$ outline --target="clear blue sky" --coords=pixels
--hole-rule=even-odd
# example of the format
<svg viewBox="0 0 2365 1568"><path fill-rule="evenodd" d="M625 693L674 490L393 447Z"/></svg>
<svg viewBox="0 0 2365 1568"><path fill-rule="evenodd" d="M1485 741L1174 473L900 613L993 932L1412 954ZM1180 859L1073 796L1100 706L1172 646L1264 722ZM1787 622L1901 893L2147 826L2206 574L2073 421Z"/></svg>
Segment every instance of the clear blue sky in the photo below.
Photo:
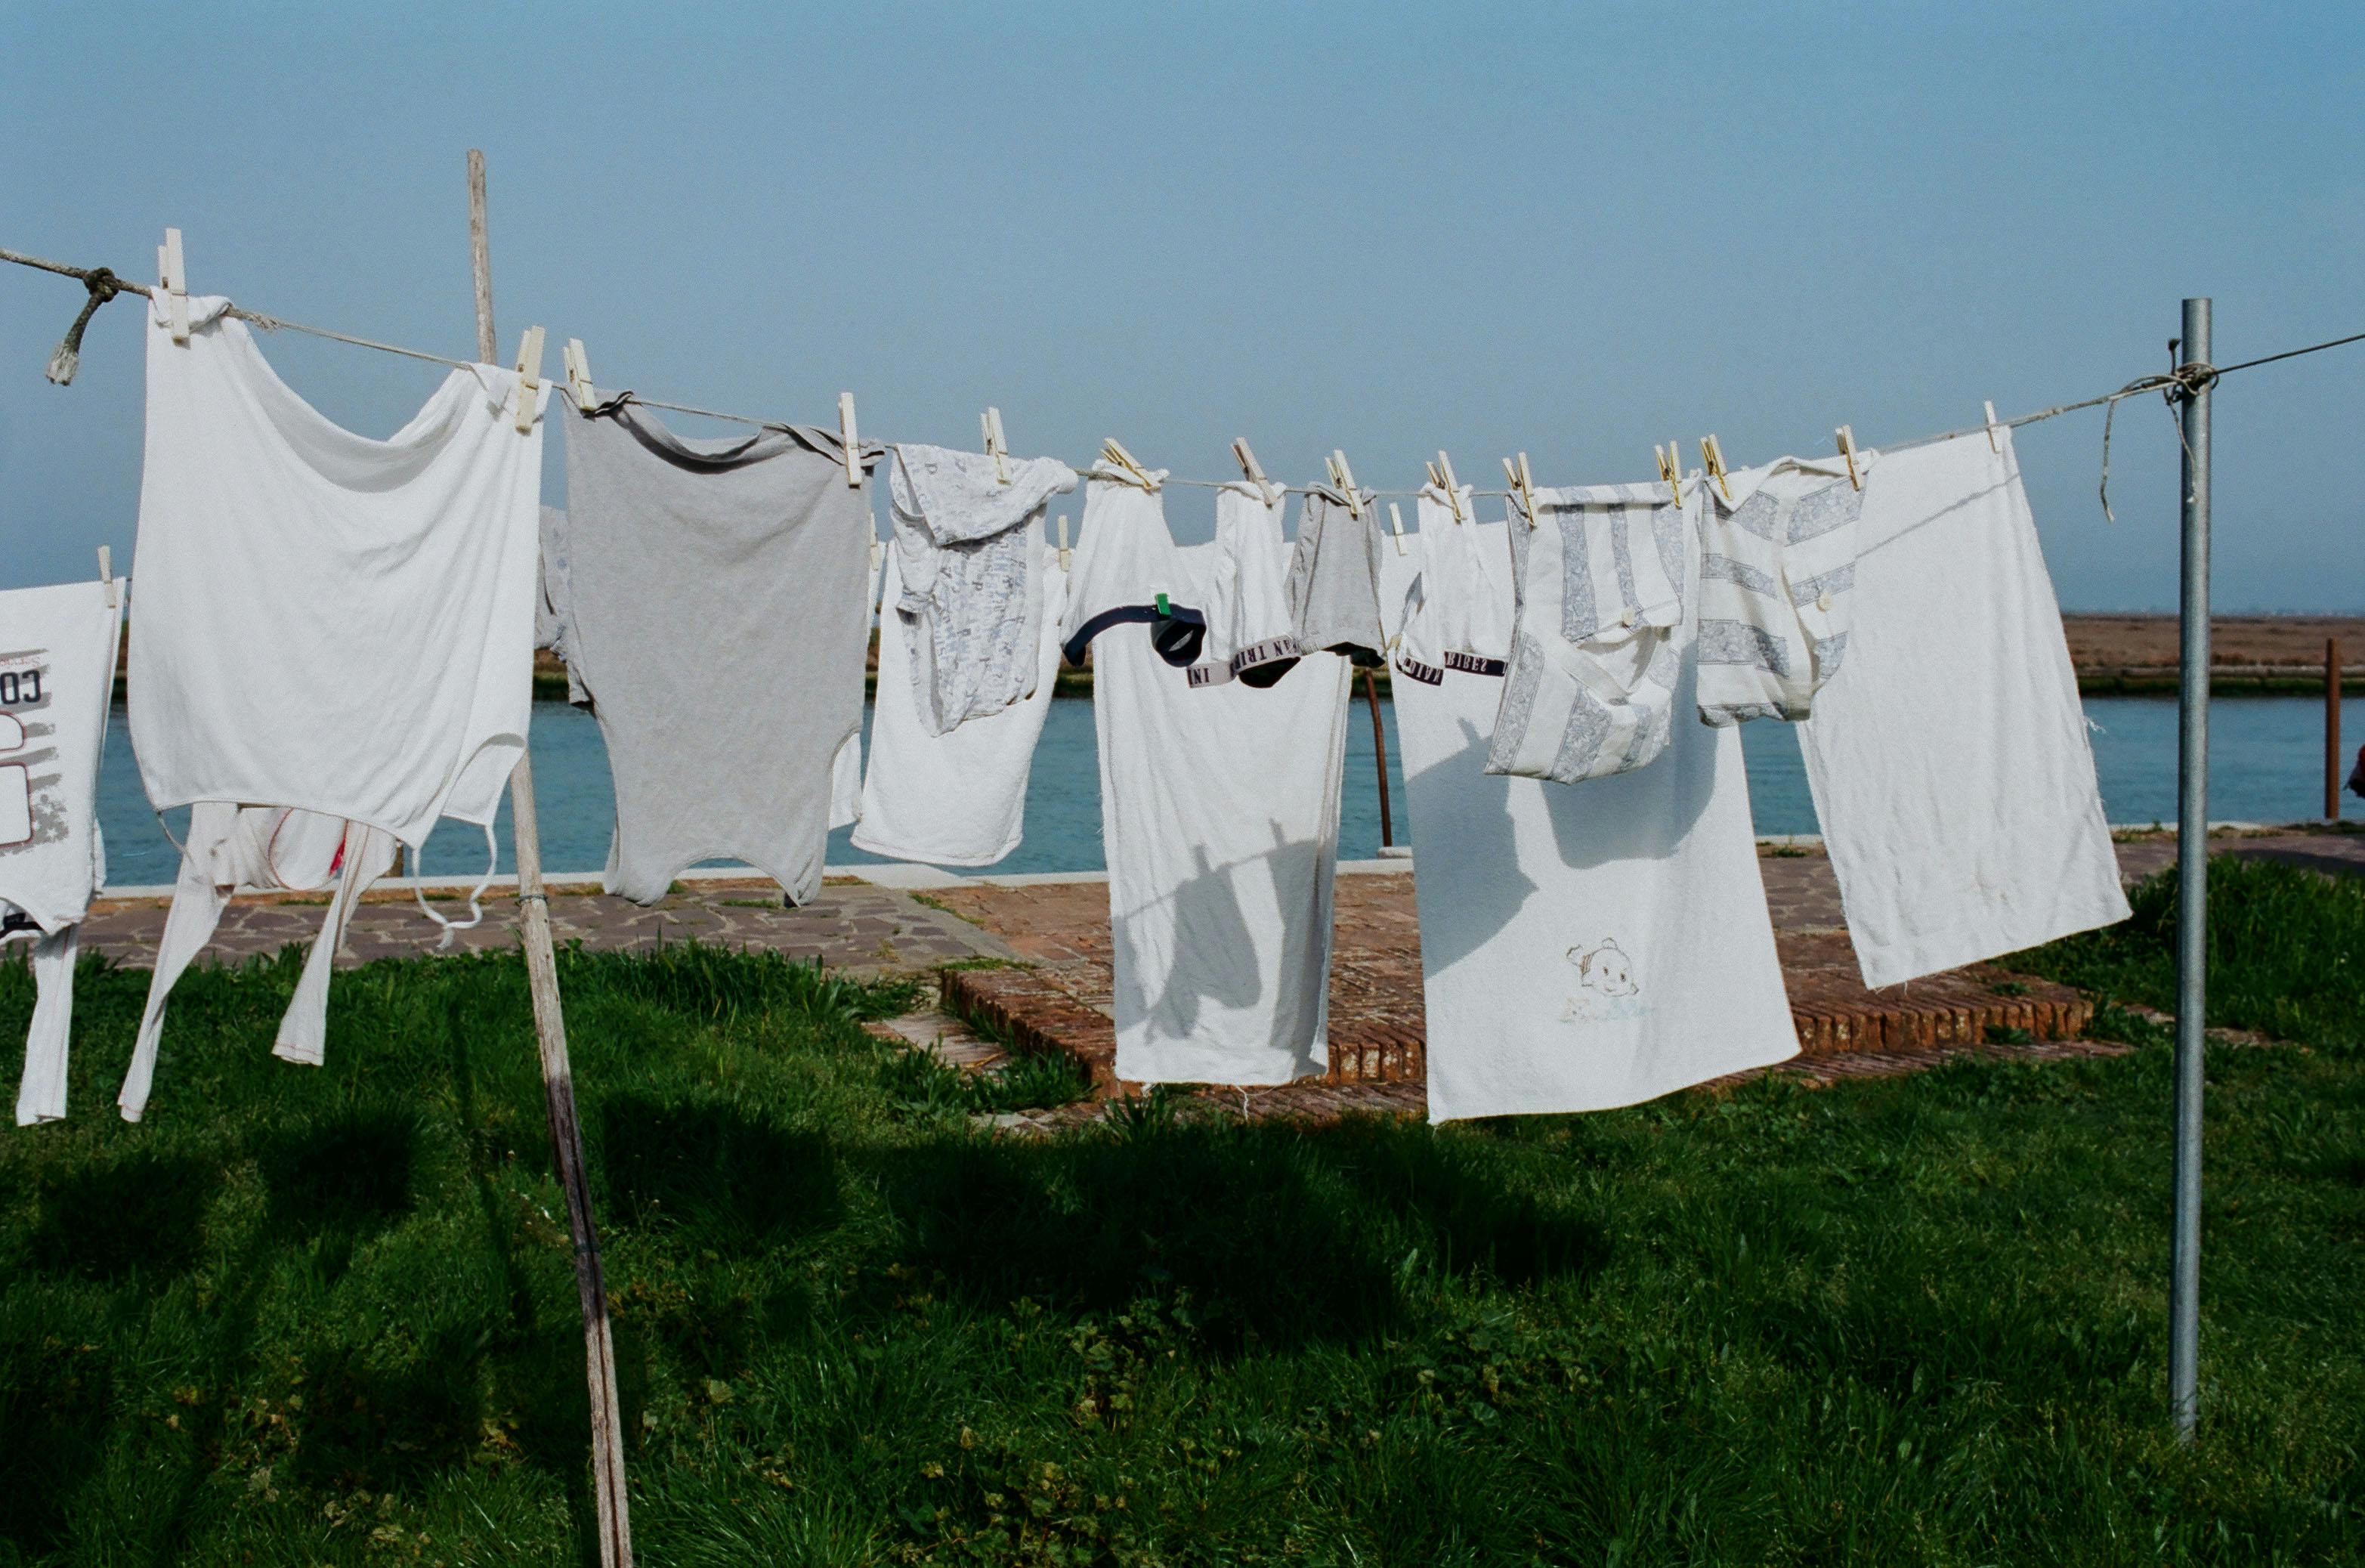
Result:
<svg viewBox="0 0 2365 1568"><path fill-rule="evenodd" d="M999 405L1014 448L1082 459L1107 434L1182 474L1223 476L1231 436L1247 434L1272 472L1303 479L1340 445L1366 484L1407 486L1438 446L1482 481L1521 448L1544 484L1649 478L1652 442L1715 430L1736 464L1827 446L1839 421L1869 444L2097 392L2163 365L2181 295L2215 296L2221 363L2365 327L2365 14L2337 6L467 6L143 7L0 6L0 245L148 277L162 229L184 229L193 286L279 315L464 355L473 347L463 153L488 153L497 303L505 353L530 321L586 340L598 380L678 400L824 423L851 387L869 435L973 444L979 408ZM134 304L102 311L71 390L39 373L82 297L70 282L0 266L0 585L83 574L98 542L129 547L136 511L141 386ZM2217 400L2220 607L2355 610L2365 599L2365 466L2355 440L2365 345L2229 380ZM2023 431L2023 461L2061 599L2069 609L2169 608L2176 596L2174 440L2159 405L2122 413L2112 528L2095 505L2098 413ZM283 335L267 345L285 375L332 418L375 435L395 429L435 383L433 367ZM1187 492L1173 499L1178 533L1205 527Z"/></svg>

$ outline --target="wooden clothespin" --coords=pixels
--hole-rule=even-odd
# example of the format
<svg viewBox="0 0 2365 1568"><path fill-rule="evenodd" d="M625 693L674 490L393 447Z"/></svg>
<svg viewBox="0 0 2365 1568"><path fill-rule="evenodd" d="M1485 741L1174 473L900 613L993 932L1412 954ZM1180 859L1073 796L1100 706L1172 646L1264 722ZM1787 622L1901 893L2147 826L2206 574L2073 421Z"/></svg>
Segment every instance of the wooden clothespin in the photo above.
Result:
<svg viewBox="0 0 2365 1568"><path fill-rule="evenodd" d="M1160 484L1141 464L1115 437L1104 439L1103 455L1104 460L1123 471L1127 482L1135 484L1148 492L1154 493L1160 488Z"/></svg>
<svg viewBox="0 0 2365 1568"><path fill-rule="evenodd" d="M1984 400L1983 405L1986 420L1986 435L1991 453L2001 454L1997 436L2000 425L1992 400Z"/></svg>
<svg viewBox="0 0 2365 1568"><path fill-rule="evenodd" d="M1530 528L1537 526L1540 520L1533 492L1532 479L1527 454L1523 452L1518 454L1516 464L1509 458L1503 459L1503 465L1512 489L1520 498Z"/></svg>
<svg viewBox="0 0 2365 1568"><path fill-rule="evenodd" d="M1447 498L1454 521L1458 523L1469 521L1459 498L1459 486L1454 471L1446 452L1440 449L1433 470L1440 481L1440 487Z"/></svg>
<svg viewBox="0 0 2365 1568"><path fill-rule="evenodd" d="M1279 503L1278 487L1270 482L1245 438L1240 436L1231 443L1233 454L1248 480L1257 487L1269 509Z"/></svg>
<svg viewBox="0 0 2365 1568"><path fill-rule="evenodd" d="M1728 478L1728 470L1718 438L1712 433L1701 438L1700 446L1708 472L1729 503L1732 498ZM1671 456L1675 444L1671 442Z"/></svg>
<svg viewBox="0 0 2365 1568"><path fill-rule="evenodd" d="M989 407L981 416L984 452L993 460L998 482L1006 485L1012 481L1006 459L1007 451L998 408Z"/></svg>
<svg viewBox="0 0 2365 1568"><path fill-rule="evenodd" d="M860 488L862 482L861 453L858 439L854 395L850 392L840 392L838 402L841 441L848 487Z"/></svg>
<svg viewBox="0 0 2365 1568"><path fill-rule="evenodd" d="M1057 519L1058 557L1060 567L1063 571L1070 569L1071 565L1071 553L1070 545L1070 523L1067 514L1059 514Z"/></svg>
<svg viewBox="0 0 2365 1568"><path fill-rule="evenodd" d="M1834 430L1839 453L1845 462L1852 487L1860 492L1863 487L1857 461L1857 451L1851 426L1844 425Z"/></svg>
<svg viewBox="0 0 2365 1568"><path fill-rule="evenodd" d="M1389 501L1388 506L1391 527L1396 552L1400 557L1407 554L1405 543L1405 534L1399 507L1395 501Z"/></svg>
<svg viewBox="0 0 2365 1568"><path fill-rule="evenodd" d="M581 339L569 339L562 353L563 370L571 394L580 411L586 414L593 412L598 401L588 366L588 357Z"/></svg>
<svg viewBox="0 0 2365 1568"><path fill-rule="evenodd" d="M1345 498L1351 516L1360 521L1363 516L1362 504L1351 469L1342 450L1335 448L1329 459L1336 483Z"/></svg>
<svg viewBox="0 0 2365 1568"><path fill-rule="evenodd" d="M190 341L190 326L186 293L187 285L181 230L168 227L164 232L164 241L158 250L159 282L167 297L172 339L175 343L185 344Z"/></svg>
<svg viewBox="0 0 2365 1568"><path fill-rule="evenodd" d="M541 374L544 345L544 329L539 325L529 327L522 336L516 367L520 378L517 392L515 428L521 433L530 432L533 427L536 396L543 385Z"/></svg>
<svg viewBox="0 0 2365 1568"><path fill-rule="evenodd" d="M106 587L107 606L111 609L118 608L118 591L111 567L111 547L101 543L96 549L98 574L101 580Z"/></svg>

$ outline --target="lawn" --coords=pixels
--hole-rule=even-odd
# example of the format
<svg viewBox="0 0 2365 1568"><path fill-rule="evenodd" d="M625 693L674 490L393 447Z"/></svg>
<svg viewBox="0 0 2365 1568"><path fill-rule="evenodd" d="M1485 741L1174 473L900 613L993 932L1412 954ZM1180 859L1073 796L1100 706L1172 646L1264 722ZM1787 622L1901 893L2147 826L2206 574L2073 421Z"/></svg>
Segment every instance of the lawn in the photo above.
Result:
<svg viewBox="0 0 2365 1568"><path fill-rule="evenodd" d="M1069 1087L1056 1071L970 1092L864 1034L857 1020L909 1001L757 956L561 957L616 1324L638 1546L644 1563L2318 1563L2365 1560L2365 1078L2353 992L2318 980L2349 952L2364 892L2278 868L2230 868L2219 893L2227 1018L2309 1043L2212 1053L2201 1442L2169 1443L2164 1394L2170 1064L2158 1032L2113 1007L2105 1025L2140 1041L2130 1056L2051 1065L1975 1064L1813 1092L1779 1081L1608 1114L1444 1128L1368 1122L1314 1131L1197 1121L1160 1100L1097 1128L1043 1140L992 1137L971 1113ZM177 989L151 1119L128 1127L110 1107L146 977L92 966L81 976L73 1120L0 1137L0 1563L580 1562L588 1511L580 1333L520 965L504 958L374 965L338 978L327 1068L290 1068L266 1054L293 963L194 973ZM2125 1000L2158 1002L2164 891L2146 890L2135 924L2023 960ZM0 1034L22 1036L30 982L0 965Z"/></svg>

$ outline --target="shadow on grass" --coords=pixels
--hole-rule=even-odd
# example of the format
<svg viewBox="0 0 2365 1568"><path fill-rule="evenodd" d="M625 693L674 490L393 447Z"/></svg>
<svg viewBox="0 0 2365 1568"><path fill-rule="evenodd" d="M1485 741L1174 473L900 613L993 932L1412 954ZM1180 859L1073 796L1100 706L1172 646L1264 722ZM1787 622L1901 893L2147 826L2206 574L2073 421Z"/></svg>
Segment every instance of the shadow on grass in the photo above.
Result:
<svg viewBox="0 0 2365 1568"><path fill-rule="evenodd" d="M110 1282L138 1272L166 1276L186 1272L195 1265L203 1246L207 1211L220 1179L216 1163L191 1157L142 1150L86 1168L46 1174L38 1190L38 1215L30 1237L29 1260L37 1269Z"/></svg>
<svg viewBox="0 0 2365 1568"><path fill-rule="evenodd" d="M1186 1124L1149 1127L1127 1137L1038 1142L952 1140L897 1151L877 1177L902 1229L900 1261L931 1271L995 1306L1022 1296L1083 1312L1111 1310L1145 1297L1186 1292L1207 1346L1217 1353L1364 1338L1403 1324L1405 1286L1416 1267L1489 1272L1515 1284L1591 1272L1608 1257L1599 1227L1513 1191L1420 1129L1404 1133L1377 1125L1310 1134L1286 1127L1232 1127Z"/></svg>
<svg viewBox="0 0 2365 1568"><path fill-rule="evenodd" d="M111 1436L107 1413L113 1370L107 1361L80 1346L52 1339L48 1345L20 1341L0 1343L0 1561L32 1560L64 1546L79 1488L99 1463Z"/></svg>
<svg viewBox="0 0 2365 1568"><path fill-rule="evenodd" d="M355 1250L369 1238L396 1225L413 1209L413 1174L422 1129L416 1112L347 1106L258 1139L253 1154L265 1182L265 1229L270 1240L280 1243L319 1242L320 1265L330 1283L343 1275Z"/></svg>
<svg viewBox="0 0 2365 1568"><path fill-rule="evenodd" d="M729 1103L709 1100L665 1100L628 1093L609 1098L600 1108L601 1137L594 1159L608 1196L604 1207L608 1225L678 1226L701 1245L720 1251L753 1254L800 1235L834 1226L841 1215L836 1158L828 1141L814 1134L790 1131Z"/></svg>
<svg viewBox="0 0 2365 1568"><path fill-rule="evenodd" d="M1596 1221L1506 1182L1503 1163L1482 1147L1474 1148L1420 1128L1407 1129L1375 1121L1351 1120L1315 1144L1315 1152L1367 1203L1384 1208L1428 1241L1433 1264L1442 1271L1459 1275L1486 1275L1512 1286L1590 1274L1608 1262L1608 1235Z"/></svg>

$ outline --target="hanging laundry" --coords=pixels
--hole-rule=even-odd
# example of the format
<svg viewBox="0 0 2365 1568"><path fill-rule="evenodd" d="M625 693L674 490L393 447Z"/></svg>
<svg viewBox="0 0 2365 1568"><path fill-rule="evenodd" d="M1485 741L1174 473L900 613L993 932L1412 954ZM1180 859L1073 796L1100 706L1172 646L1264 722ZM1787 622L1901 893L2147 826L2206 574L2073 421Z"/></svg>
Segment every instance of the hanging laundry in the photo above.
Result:
<svg viewBox="0 0 2365 1568"><path fill-rule="evenodd" d="M1700 582L1698 700L1700 719L1713 726L1767 717L1796 722L1807 718L1813 695L1839 670L1847 643L1862 493L1842 459L1785 459L1703 484L1705 540ZM1866 451L1855 455L1858 477L1870 473L1878 454Z"/></svg>
<svg viewBox="0 0 2365 1568"><path fill-rule="evenodd" d="M1227 484L1216 490L1215 559L1206 608L1207 634L1198 661L1187 670L1189 685L1206 686L1238 678L1253 689L1268 689L1294 668L1301 655L1284 570L1291 556L1281 528L1286 491L1267 491L1245 481Z"/></svg>
<svg viewBox="0 0 2365 1568"><path fill-rule="evenodd" d="M1028 544L1028 529L1039 526L1050 497L1074 489L1077 473L1056 459L998 460L992 455L908 443L897 446L889 490L901 586L894 608L911 649L910 673L926 733L942 735L966 721L1000 711L1033 691L1042 606L1040 551Z"/></svg>
<svg viewBox="0 0 2365 1568"><path fill-rule="evenodd" d="M842 743L833 760L828 825L831 831L856 823L860 819L863 785L862 738L858 728ZM884 545L874 539L869 548L869 571L865 594L865 621L866 648L871 627L880 621L881 563L887 552ZM882 637L878 644L881 661L879 667L883 672L886 640Z"/></svg>
<svg viewBox="0 0 2365 1568"><path fill-rule="evenodd" d="M1148 623L1151 646L1169 666L1185 668L1200 661L1206 635L1206 609L1195 596L1212 584L1191 584L1167 526L1160 495L1131 482L1114 465L1101 464L1088 474L1082 526L1083 538L1094 543L1077 548L1060 630L1063 655L1070 666L1084 666L1092 641L1109 627L1128 623ZM1149 470L1151 482L1162 485L1167 470Z"/></svg>
<svg viewBox="0 0 2365 1568"><path fill-rule="evenodd" d="M854 847L897 859L950 866L985 866L1003 859L1020 846L1032 760L1054 695L1059 655L1059 622L1067 603L1068 575L1043 546L1039 521L1026 528L1035 548L1049 557L1041 564L1044 600L1031 696L997 713L972 719L945 735L929 734L917 711L918 698L908 678L909 644L901 637L882 637L868 772L862 785ZM885 591L891 602L899 589L900 561L889 560Z"/></svg>
<svg viewBox="0 0 2365 1568"><path fill-rule="evenodd" d="M2063 628L2008 430L1957 439L1888 453L1865 484L1845 678L1826 688L1799 732L1813 799L1866 984L1884 987L2113 923L2128 915Z"/></svg>
<svg viewBox="0 0 2365 1568"><path fill-rule="evenodd" d="M118 1106L127 1121L140 1121L149 1100L169 993L191 961L211 938L230 897L241 892L334 890L275 1040L274 1056L304 1065L320 1065L324 1061L327 1004L333 961L362 893L392 867L395 837L373 826L319 812L205 801L192 807L180 869L154 964L151 981Z"/></svg>
<svg viewBox="0 0 2365 1568"><path fill-rule="evenodd" d="M1408 606L1434 605L1426 614L1403 613L1395 631L1395 671L1425 684L1440 685L1447 669L1496 677L1506 673L1512 634L1513 598L1508 580L1509 555L1490 566L1478 558L1480 533L1476 526L1472 487L1464 485L1453 499L1435 487L1425 487L1416 498L1421 566L1414 574ZM1484 535L1508 552L1508 531L1497 526ZM1392 584L1401 573L1391 568L1383 578Z"/></svg>
<svg viewBox="0 0 2365 1568"><path fill-rule="evenodd" d="M1156 644L1182 622L1136 613L1146 600L1207 602L1221 554L1216 546L1174 547L1157 496L1137 489L1098 508L1104 483L1093 481L1070 593L1070 660L1093 635L1094 707L1110 890L1117 1076L1127 1081L1272 1084L1324 1070L1339 789L1348 710L1348 663L1335 655L1310 655L1266 691L1235 682L1195 688L1172 677L1177 658Z"/></svg>
<svg viewBox="0 0 2365 1568"><path fill-rule="evenodd" d="M105 850L95 810L98 776L119 645L124 581L117 578L0 592L0 942L29 940L36 993L16 1113L20 1126L65 1115L73 980L82 923L92 897L105 883Z"/></svg>
<svg viewBox="0 0 2365 1568"><path fill-rule="evenodd" d="M686 440L625 398L567 420L566 547L571 589L566 645L606 743L615 789L616 823L603 885L644 905L661 900L680 870L707 858L744 859L778 881L793 902L808 901L821 886L835 755L862 720L868 547L874 535L866 491L848 487L838 436L818 427L783 427L717 440Z"/></svg>
<svg viewBox="0 0 2365 1568"><path fill-rule="evenodd" d="M1298 535L1288 566L1287 591L1298 648L1302 653L1339 652L1360 664L1377 666L1384 662L1386 644L1379 616L1380 543L1374 518L1377 498L1368 489L1357 493L1358 516L1342 492L1317 487L1306 493L1300 510Z"/></svg>
<svg viewBox="0 0 2365 1568"><path fill-rule="evenodd" d="M1411 809L1426 1019L1430 1119L1609 1109L1788 1058L1798 1051L1756 857L1739 733L1678 724L1663 759L1646 773L1603 778L1580 791L1484 771L1504 678L1447 668L1437 682L1406 681L1395 687L1398 736ZM1459 530L1474 547L1436 581L1411 586L1415 617L1482 626L1512 599L1506 525L1468 523ZM1426 580L1430 549L1456 533L1451 521L1434 532L1425 521L1411 558L1385 562L1394 598L1415 573ZM1691 696L1690 628L1668 627L1680 699ZM1671 575L1680 584L1694 544L1680 532ZM1405 642L1461 639L1407 625Z"/></svg>
<svg viewBox="0 0 2365 1568"><path fill-rule="evenodd" d="M530 708L542 427L514 429L515 373L487 365L454 370L417 416L384 442L334 427L277 378L225 299L192 297L189 342L174 342L162 297L150 309L146 432L129 665L130 734L151 803L160 811L201 801L292 805L372 824L416 849L440 815L489 824L523 744Z"/></svg>
<svg viewBox="0 0 2365 1568"><path fill-rule="evenodd" d="M151 803L160 812L188 804L210 822L242 806L296 808L352 851L342 863L353 900L403 843L415 852L442 816L478 824L488 841L503 789L524 747L531 706L542 421L547 387L525 394L516 373L486 364L455 369L408 425L383 442L333 426L276 376L225 299L190 298L188 342L174 342L168 298L160 293L149 310L145 455L134 576L140 583L129 661L130 735ZM211 932L213 889L278 884L243 880L193 825L168 924ZM129 1120L142 1114L164 1002L180 967L159 965L151 985L141 1058L118 1101ZM324 997L333 942L307 963ZM531 396L528 431L517 431L518 398Z"/></svg>
<svg viewBox="0 0 2365 1568"><path fill-rule="evenodd" d="M1663 487L1640 484L1535 490L1538 519L1525 519L1515 502L1508 531L1517 600L1514 637L1485 771L1572 783L1638 769L1653 761L1669 743L1674 692L1681 665L1675 631L1685 621L1684 563L1696 547L1689 507L1676 505Z"/></svg>

